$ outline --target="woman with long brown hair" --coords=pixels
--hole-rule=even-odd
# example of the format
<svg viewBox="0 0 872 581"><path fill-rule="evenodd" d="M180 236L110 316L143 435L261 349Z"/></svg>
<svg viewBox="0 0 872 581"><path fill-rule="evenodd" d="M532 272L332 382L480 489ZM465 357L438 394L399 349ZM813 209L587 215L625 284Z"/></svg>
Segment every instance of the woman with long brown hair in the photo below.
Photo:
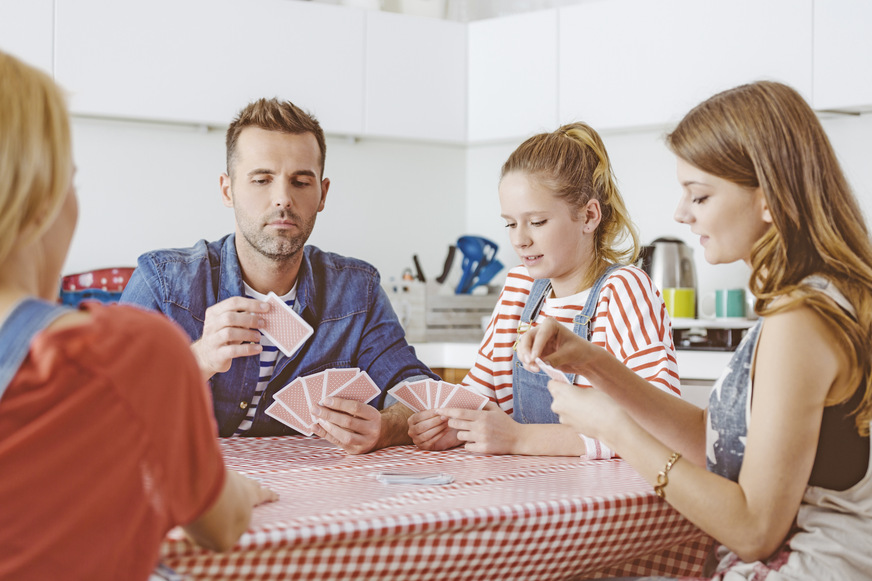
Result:
<svg viewBox="0 0 872 581"><path fill-rule="evenodd" d="M690 111L666 140L677 159L678 175L683 191L675 216L699 236L708 263L744 261L751 267L750 285L760 320L750 329L712 393L706 411L648 388L605 352L549 324L523 336L518 350L526 364L538 356L563 370L587 374L596 389L580 390L551 383L555 409L563 422L605 441L654 485L656 493L717 540L714 576L719 579L867 579L872 568L872 479L869 436L872 405L872 247L860 210L824 131L813 111L793 89L779 83L759 82L717 94Z"/></svg>

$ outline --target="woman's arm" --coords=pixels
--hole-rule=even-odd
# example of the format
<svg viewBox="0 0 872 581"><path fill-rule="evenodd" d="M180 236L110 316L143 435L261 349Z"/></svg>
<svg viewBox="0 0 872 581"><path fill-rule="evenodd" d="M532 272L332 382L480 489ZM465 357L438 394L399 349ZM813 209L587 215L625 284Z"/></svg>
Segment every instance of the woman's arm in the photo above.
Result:
<svg viewBox="0 0 872 581"><path fill-rule="evenodd" d="M826 321L809 309L800 308L766 318L758 343L754 371L754 395L743 464L737 483L709 472L691 462L678 461L669 473L669 485L664 489L666 499L690 520L748 561L763 559L776 550L789 531L798 510L814 461L824 403L831 390L842 389L847 373L847 359L839 349ZM654 485L673 449L657 437L657 433L669 433L669 429L647 430L638 418L653 427L664 421L660 410L644 411L638 402L633 403L633 413L618 402L629 400L628 392L609 385L607 389L577 390L551 382L555 403L563 421L587 431L618 451L645 478ZM603 357L589 349L542 348L549 338L543 335L541 344L530 349L527 354L544 353L557 366L572 352L584 354L581 366L597 377L596 386L608 384L599 372L611 367Z"/></svg>
<svg viewBox="0 0 872 581"><path fill-rule="evenodd" d="M265 502L277 500L278 496L275 492L263 487L258 483L234 471L226 470L223 488L216 502L199 517L183 527L186 532L198 545L213 551L226 551L233 547L240 536L248 527L253 507Z"/></svg>

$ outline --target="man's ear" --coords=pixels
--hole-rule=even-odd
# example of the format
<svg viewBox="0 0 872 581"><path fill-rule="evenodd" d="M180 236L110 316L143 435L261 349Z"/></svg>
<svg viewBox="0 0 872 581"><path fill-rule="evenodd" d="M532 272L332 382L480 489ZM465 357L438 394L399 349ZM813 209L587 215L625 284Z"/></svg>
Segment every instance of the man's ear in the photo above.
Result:
<svg viewBox="0 0 872 581"><path fill-rule="evenodd" d="M325 208L326 199L330 184L329 178L324 178L321 182L321 196L320 203L318 208L318 212L321 212Z"/></svg>
<svg viewBox="0 0 872 581"><path fill-rule="evenodd" d="M599 201L595 199L591 199L580 211L581 217L584 225L583 229L585 233L591 233L595 231L601 222L602 216L601 209Z"/></svg>
<svg viewBox="0 0 872 581"><path fill-rule="evenodd" d="M219 176L219 184L222 196L222 201L225 206L232 208L233 206L232 187L230 175L223 173Z"/></svg>

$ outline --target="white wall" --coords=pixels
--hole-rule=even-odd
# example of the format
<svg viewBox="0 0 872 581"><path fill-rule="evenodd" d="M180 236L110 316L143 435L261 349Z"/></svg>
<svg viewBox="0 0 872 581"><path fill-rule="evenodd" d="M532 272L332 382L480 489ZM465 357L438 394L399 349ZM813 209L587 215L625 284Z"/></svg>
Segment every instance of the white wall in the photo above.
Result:
<svg viewBox="0 0 872 581"><path fill-rule="evenodd" d="M75 157L78 168L76 179L80 204L80 222L63 272L67 274L109 266L135 265L139 254L155 248L190 246L200 238L215 239L233 230L233 211L222 205L217 177L224 169L224 130L76 118L73 123ZM447 247L465 232L465 150L456 146L370 140L356 141L328 136L326 175L332 180L326 207L319 217L310 242L325 249L367 260L380 269L384 278L399 277L403 269L412 266L412 254L419 254L425 274L434 278L440 272Z"/></svg>
<svg viewBox="0 0 872 581"><path fill-rule="evenodd" d="M403 269L412 265L411 254L418 253L426 276L433 279L441 272L445 251L459 236L467 233L485 236L500 245L499 259L509 267L519 263L507 237L498 204L497 187L500 167L518 143L505 143L470 147L328 137L327 174L332 183L325 211L320 216L310 242L326 249L368 260L380 269L384 278L399 277ZM66 274L100 267L134 265L138 254L155 248L189 246L200 238L215 239L233 230L232 210L222 206L217 178L224 166L224 130L200 130L190 127L82 119L74 119L74 143L80 204L79 226L64 270ZM712 266L705 263L697 240L671 218L679 191L674 174L674 160L663 144L664 131L639 131L603 134L621 189L645 244L662 235L679 236L694 248L701 294L720 287L744 285L749 270L742 264ZM872 145L872 115L827 117L823 121L866 215L872 215L872 164L868 163Z"/></svg>
<svg viewBox="0 0 872 581"><path fill-rule="evenodd" d="M745 286L750 270L742 263L713 266L706 263L696 237L692 236L687 227L675 222L672 217L680 191L675 176L675 159L665 146L663 139L667 129L630 132L606 133L602 135L611 159L619 186L633 218L640 230L641 241L644 245L661 235L677 236L693 247L701 295L719 288ZM471 231L491 238L500 245L499 259L508 265L517 265L518 261L509 244L499 209L497 187L500 166L520 142L470 147L467 153L467 227ZM872 152L872 115L858 116L826 116L822 121L866 216L872 216L872 164L869 157Z"/></svg>

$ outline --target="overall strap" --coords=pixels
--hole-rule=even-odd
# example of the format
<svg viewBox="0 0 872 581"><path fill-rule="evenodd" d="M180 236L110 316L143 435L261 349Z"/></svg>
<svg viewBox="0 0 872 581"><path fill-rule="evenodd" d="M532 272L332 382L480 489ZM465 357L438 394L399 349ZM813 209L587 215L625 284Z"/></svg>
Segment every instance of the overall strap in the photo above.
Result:
<svg viewBox="0 0 872 581"><path fill-rule="evenodd" d="M574 332L583 338L589 340L591 332L591 323L596 312L597 305L599 301L599 296L602 289L611 273L623 265L617 264L613 264L607 268L605 272L599 277L591 289L582 312L574 317Z"/></svg>
<svg viewBox="0 0 872 581"><path fill-rule="evenodd" d="M29 352L32 338L45 328L61 315L72 310L68 307L61 306L38 299L26 298L15 305L0 328L0 398L12 380Z"/></svg>

